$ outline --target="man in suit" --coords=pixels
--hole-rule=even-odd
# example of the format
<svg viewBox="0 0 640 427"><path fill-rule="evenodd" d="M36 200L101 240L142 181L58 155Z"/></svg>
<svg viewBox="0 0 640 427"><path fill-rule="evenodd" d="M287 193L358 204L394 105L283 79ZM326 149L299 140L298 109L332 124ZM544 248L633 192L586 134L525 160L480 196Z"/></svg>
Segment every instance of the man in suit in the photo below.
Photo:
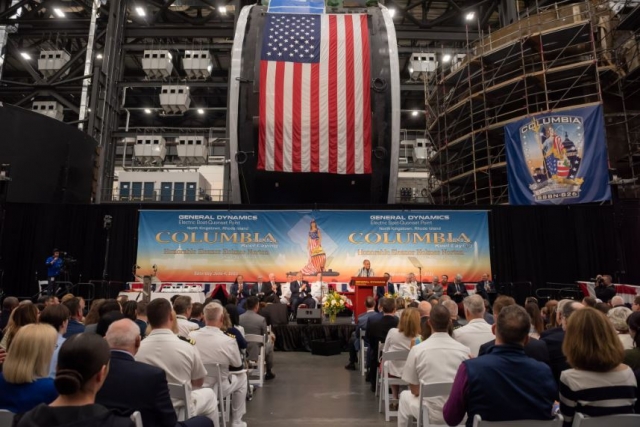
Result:
<svg viewBox="0 0 640 427"><path fill-rule="evenodd" d="M274 303L279 302L282 295L281 286L276 282L275 278L275 274L271 273L268 275L269 281L262 284L262 288L259 290L262 295L262 301L269 303Z"/></svg>
<svg viewBox="0 0 640 427"><path fill-rule="evenodd" d="M311 295L311 288L308 282L303 279L303 274L299 271L296 276L296 280L291 282L290 286L291 296L291 305L295 318L297 315L297 309L299 305L304 303L310 308L316 308L316 302Z"/></svg>
<svg viewBox="0 0 640 427"><path fill-rule="evenodd" d="M495 299L496 291L494 283L489 279L488 274L482 274L482 280L476 284L476 294L481 295L483 299L488 300L491 305L492 303L492 299Z"/></svg>
<svg viewBox="0 0 640 427"><path fill-rule="evenodd" d="M135 323L128 319L121 319L110 325L105 337L111 348L111 355L109 372L103 385L96 397L96 403L100 404L128 415L139 410L144 425L163 427L210 427L214 425L211 419L201 416L195 417L183 422L177 422L176 413L172 404L165 374L163 370L154 366L135 361L134 356L137 352L140 345L140 329Z"/></svg>
<svg viewBox="0 0 640 427"><path fill-rule="evenodd" d="M244 283L242 275L238 275L235 282L231 285L230 294L236 297L238 306L244 308L246 302L245 299L251 296L257 295L257 288Z"/></svg>
<svg viewBox="0 0 640 427"><path fill-rule="evenodd" d="M457 304L460 304L468 294L466 287L462 281L461 275L457 275L453 283L448 284L447 289L447 295L451 297Z"/></svg>
<svg viewBox="0 0 640 427"><path fill-rule="evenodd" d="M63 337L66 339L73 335L85 332L85 327L82 322L83 316L83 304L79 298L74 297L69 299L64 302L64 305L68 308L70 313L70 317L66 332Z"/></svg>
<svg viewBox="0 0 640 427"><path fill-rule="evenodd" d="M389 273L384 273L384 277L386 281L386 285L382 287L380 286L376 287L376 297L378 301L382 298L384 297L385 293L392 294L397 293L396 285L391 282L391 277Z"/></svg>
<svg viewBox="0 0 640 427"><path fill-rule="evenodd" d="M247 298L246 307L247 311L240 316L240 325L244 328L245 334L259 335L263 336L267 334L267 326L265 318L258 314L259 306L258 297L252 296ZM273 337L268 337L265 351L265 355L267 372L265 375L265 380L269 380L275 378L275 374L272 373L273 361ZM258 360L259 352L259 344L255 343L248 343L248 359L253 361Z"/></svg>
<svg viewBox="0 0 640 427"><path fill-rule="evenodd" d="M526 355L536 360L549 365L550 361L549 356L549 352L547 348L547 344L543 341L530 338L524 346L524 351ZM512 297L504 296L505 295L497 297L493 306L494 318L497 318L501 310L505 307L513 305L516 305L515 301ZM481 356L490 352L491 348L495 346L495 339L493 339L480 346L478 356Z"/></svg>
<svg viewBox="0 0 640 427"><path fill-rule="evenodd" d="M368 296L365 301L366 312L358 316L358 322L356 328L349 341L349 363L344 368L348 370L356 370L355 364L358 360L358 353L360 350L360 334L362 330L366 331L369 318L375 315L375 301L372 296Z"/></svg>
<svg viewBox="0 0 640 427"><path fill-rule="evenodd" d="M378 360L377 358L379 343L384 342L390 329L397 327L398 323L398 319L395 315L396 308L394 299L388 298L382 298L382 308L383 316L380 320L372 322L368 322L366 332L366 338L369 343L368 370L368 379L371 384L371 388L375 393L375 385L376 371L378 368Z"/></svg>
<svg viewBox="0 0 640 427"><path fill-rule="evenodd" d="M546 343L548 350L550 362L549 363L555 379L559 383L560 376L563 370L569 369L570 367L562 350L567 321L571 314L576 310L584 307L582 303L567 299L563 299L558 302L556 314L557 323L561 325L560 327L547 330L542 332L540 339Z"/></svg>
<svg viewBox="0 0 640 427"><path fill-rule="evenodd" d="M359 269L356 275L358 277L375 277L375 273L373 269L371 268L371 264L369 260L365 259L363 262L363 267Z"/></svg>

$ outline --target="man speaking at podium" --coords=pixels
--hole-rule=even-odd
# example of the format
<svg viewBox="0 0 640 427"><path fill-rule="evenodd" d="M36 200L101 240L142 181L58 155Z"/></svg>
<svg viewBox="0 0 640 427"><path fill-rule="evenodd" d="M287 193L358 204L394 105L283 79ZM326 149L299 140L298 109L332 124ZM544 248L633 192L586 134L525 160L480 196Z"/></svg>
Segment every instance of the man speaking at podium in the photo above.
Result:
<svg viewBox="0 0 640 427"><path fill-rule="evenodd" d="M371 269L371 265L369 260L365 259L363 262L363 267L359 269L356 275L358 277L375 277L375 273L373 269Z"/></svg>

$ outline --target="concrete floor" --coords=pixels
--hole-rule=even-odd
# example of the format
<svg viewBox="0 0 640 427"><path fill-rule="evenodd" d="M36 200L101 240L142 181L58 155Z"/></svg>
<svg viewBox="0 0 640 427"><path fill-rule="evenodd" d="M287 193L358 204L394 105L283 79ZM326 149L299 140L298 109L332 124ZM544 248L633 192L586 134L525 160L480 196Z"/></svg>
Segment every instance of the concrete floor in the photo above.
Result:
<svg viewBox="0 0 640 427"><path fill-rule="evenodd" d="M365 382L359 371L348 371L343 368L348 363L348 353L334 356L314 356L309 353L295 352L275 352L274 357L274 371L276 378L265 383L265 387L256 389L253 400L247 403L247 413L244 418L249 427L273 426L280 425L288 427L325 427L333 425L335 427L353 426L364 427L383 426L392 427L398 422L394 417L388 424L384 420L384 415L378 412L377 397L369 390L369 383Z"/></svg>

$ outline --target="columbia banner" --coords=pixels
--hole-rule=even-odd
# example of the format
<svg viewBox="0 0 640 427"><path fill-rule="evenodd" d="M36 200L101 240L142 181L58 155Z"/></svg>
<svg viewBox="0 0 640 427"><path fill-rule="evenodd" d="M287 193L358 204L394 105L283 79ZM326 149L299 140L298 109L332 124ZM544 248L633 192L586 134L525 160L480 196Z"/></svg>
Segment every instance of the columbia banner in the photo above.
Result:
<svg viewBox="0 0 640 427"><path fill-rule="evenodd" d="M433 276L462 274L464 281L478 281L483 273L490 273L490 265L487 211L454 212L450 211L242 211L140 211L137 263L140 267L139 274L150 274L155 264L158 280L165 282L232 282L239 273L244 276L245 281L254 281L259 274L266 280L268 273L275 273L277 281L284 281L287 273L300 271L311 278L322 272L325 282L347 282L361 267L364 259L369 259L377 276L389 271L395 281L403 282L406 274L411 272L427 281Z"/></svg>
<svg viewBox="0 0 640 427"><path fill-rule="evenodd" d="M559 204L570 204L596 202L611 199L611 194L608 182L608 166L602 106L592 106L552 113L538 114L505 126L505 143L507 151L508 178L510 203L514 205Z"/></svg>

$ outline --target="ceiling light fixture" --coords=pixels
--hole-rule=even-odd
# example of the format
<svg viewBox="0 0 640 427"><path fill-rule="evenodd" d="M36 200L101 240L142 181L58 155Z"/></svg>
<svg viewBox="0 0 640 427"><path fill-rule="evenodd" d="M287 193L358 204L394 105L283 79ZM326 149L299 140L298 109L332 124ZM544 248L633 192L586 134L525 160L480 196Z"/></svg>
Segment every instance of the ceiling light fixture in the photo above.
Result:
<svg viewBox="0 0 640 427"><path fill-rule="evenodd" d="M200 108L197 109L198 114L203 115L204 115L205 112L204 109Z"/></svg>
<svg viewBox="0 0 640 427"><path fill-rule="evenodd" d="M475 12L468 12L465 17L466 21L472 21L475 17Z"/></svg>
<svg viewBox="0 0 640 427"><path fill-rule="evenodd" d="M222 15L226 15L227 14L227 10L226 6L219 6L218 8L218 12Z"/></svg>
<svg viewBox="0 0 640 427"><path fill-rule="evenodd" d="M145 108L144 111L146 114L151 114L152 112L152 110L147 108Z"/></svg>
<svg viewBox="0 0 640 427"><path fill-rule="evenodd" d="M146 12L145 12L144 8L140 7L136 7L135 9L138 16L142 17L146 16Z"/></svg>
<svg viewBox="0 0 640 427"><path fill-rule="evenodd" d="M28 53L24 52L22 52L20 53L23 58L30 61L31 57Z"/></svg>
<svg viewBox="0 0 640 427"><path fill-rule="evenodd" d="M392 19L394 17L396 13L396 9L388 9L389 14Z"/></svg>
<svg viewBox="0 0 640 427"><path fill-rule="evenodd" d="M412 111L412 116L416 117L417 115L418 117L419 112L417 110L413 110L415 111Z"/></svg>
<svg viewBox="0 0 640 427"><path fill-rule="evenodd" d="M442 59L444 63L445 62L449 62L451 59L451 55L449 54L445 54Z"/></svg>
<svg viewBox="0 0 640 427"><path fill-rule="evenodd" d="M60 9L58 8L54 8L53 10L56 15L61 18L63 18L65 17L65 13Z"/></svg>

